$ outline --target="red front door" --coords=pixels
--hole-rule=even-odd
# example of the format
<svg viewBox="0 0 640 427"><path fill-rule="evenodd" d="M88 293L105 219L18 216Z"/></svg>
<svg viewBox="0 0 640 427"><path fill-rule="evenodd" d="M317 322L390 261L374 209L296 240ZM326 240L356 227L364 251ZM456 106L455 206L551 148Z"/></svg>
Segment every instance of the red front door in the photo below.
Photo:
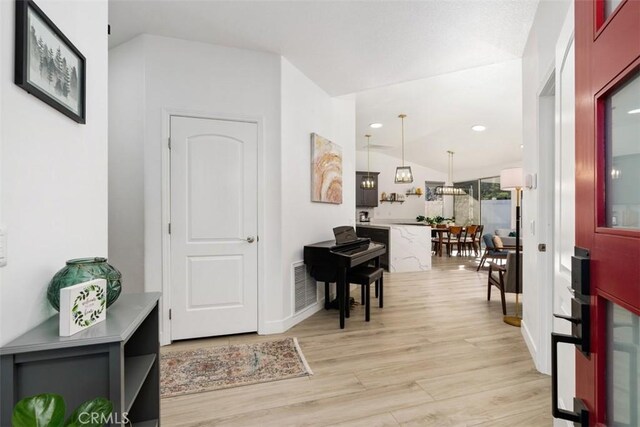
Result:
<svg viewBox="0 0 640 427"><path fill-rule="evenodd" d="M576 349L576 395L588 408L590 426L640 426L640 0L577 0L575 7L576 80L576 246L587 249L590 260L590 293L585 297L590 306L590 351L586 355Z"/></svg>

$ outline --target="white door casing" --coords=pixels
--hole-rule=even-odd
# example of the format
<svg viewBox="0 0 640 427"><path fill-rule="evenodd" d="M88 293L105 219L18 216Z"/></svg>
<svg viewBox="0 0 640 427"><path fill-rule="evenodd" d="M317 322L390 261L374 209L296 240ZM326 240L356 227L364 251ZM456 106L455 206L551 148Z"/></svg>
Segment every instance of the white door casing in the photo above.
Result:
<svg viewBox="0 0 640 427"><path fill-rule="evenodd" d="M545 244L546 248L542 251L539 246L534 256L539 277L537 284L539 299L538 329L539 333L536 344L533 350L536 366L539 371L547 374L551 374L551 342L550 338L553 328L552 312L553 306L553 288L554 276L552 268L554 248L553 225L554 225L555 161L556 115L556 90L555 61L548 73L548 77L538 94L538 173L536 183L538 192L537 207L537 220L530 223L530 234L538 236L537 244Z"/></svg>
<svg viewBox="0 0 640 427"><path fill-rule="evenodd" d="M171 280L171 340L257 331L257 284L257 175L258 125L253 122L170 116L171 151L170 204L171 229L170 240Z"/></svg>
<svg viewBox="0 0 640 427"><path fill-rule="evenodd" d="M571 258L574 253L575 239L575 75L574 8L572 3L562 28L556 47L556 123L555 154L554 229L553 256L553 312L566 315L571 315ZM572 346L561 346L558 353L559 389L559 405L564 408L572 408L575 394L575 369L574 350ZM571 334L569 322L555 319L553 326L554 332ZM555 425L566 425L562 421L554 420Z"/></svg>

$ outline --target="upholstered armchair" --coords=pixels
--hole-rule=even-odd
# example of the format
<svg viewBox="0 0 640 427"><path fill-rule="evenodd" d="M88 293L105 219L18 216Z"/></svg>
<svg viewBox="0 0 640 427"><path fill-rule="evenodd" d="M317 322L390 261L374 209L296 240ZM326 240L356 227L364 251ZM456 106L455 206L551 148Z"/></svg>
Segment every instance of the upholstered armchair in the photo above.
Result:
<svg viewBox="0 0 640 427"><path fill-rule="evenodd" d="M483 255L477 269L478 272L484 265L484 264L488 258L495 260L499 259L504 260L507 258L508 251L504 250L501 248L496 248L494 244L493 235L489 233L482 235L485 248Z"/></svg>

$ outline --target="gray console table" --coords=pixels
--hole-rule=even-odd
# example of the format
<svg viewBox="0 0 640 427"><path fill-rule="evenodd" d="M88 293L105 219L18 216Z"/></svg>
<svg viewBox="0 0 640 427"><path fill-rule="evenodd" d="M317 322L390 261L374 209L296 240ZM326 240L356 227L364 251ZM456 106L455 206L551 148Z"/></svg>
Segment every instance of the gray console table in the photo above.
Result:
<svg viewBox="0 0 640 427"><path fill-rule="evenodd" d="M81 402L98 397L108 398L113 403L114 423L122 421L122 413L128 413L128 419L136 426L159 426L160 409L159 378L159 314L158 303L161 293L145 293L141 294L124 294L107 310L107 319L101 323L69 337L59 337L59 315L54 316L0 349L0 426L10 426L13 406L22 398L40 393L56 393L63 396L67 404L67 417Z"/></svg>

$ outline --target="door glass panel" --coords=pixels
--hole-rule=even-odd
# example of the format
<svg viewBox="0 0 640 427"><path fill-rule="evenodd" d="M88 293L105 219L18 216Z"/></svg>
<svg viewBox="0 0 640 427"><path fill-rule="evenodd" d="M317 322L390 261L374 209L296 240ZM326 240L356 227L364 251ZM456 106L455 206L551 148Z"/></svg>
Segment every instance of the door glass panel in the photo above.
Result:
<svg viewBox="0 0 640 427"><path fill-rule="evenodd" d="M640 426L639 414L640 402L640 373L638 369L640 365L640 317L613 303L608 302L607 313L607 388L608 403L607 416L609 421L606 425L613 426Z"/></svg>
<svg viewBox="0 0 640 427"><path fill-rule="evenodd" d="M640 229L640 72L630 80L607 97L606 102L605 124L606 128L606 193L607 227Z"/></svg>
<svg viewBox="0 0 640 427"><path fill-rule="evenodd" d="M605 0L604 2L605 14L605 19L607 19L615 10L622 2L624 0Z"/></svg>

